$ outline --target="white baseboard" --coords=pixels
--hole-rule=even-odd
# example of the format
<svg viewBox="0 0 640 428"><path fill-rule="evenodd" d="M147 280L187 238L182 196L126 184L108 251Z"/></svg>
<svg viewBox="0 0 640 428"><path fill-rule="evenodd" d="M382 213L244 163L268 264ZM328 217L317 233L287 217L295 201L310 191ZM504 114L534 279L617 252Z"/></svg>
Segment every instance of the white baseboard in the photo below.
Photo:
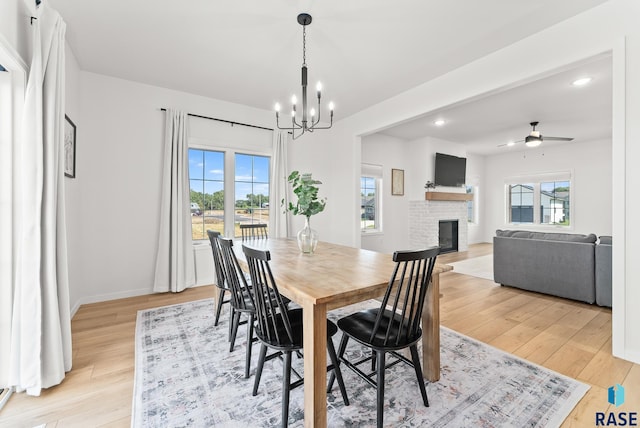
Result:
<svg viewBox="0 0 640 428"><path fill-rule="evenodd" d="M83 297L74 304L71 310L71 319L79 309L81 305L88 304L97 303L131 297L154 294L152 289L145 288L145 289L128 290L123 292L114 293ZM210 286L214 284L211 282L199 284L197 284L191 287L191 288L203 286Z"/></svg>
<svg viewBox="0 0 640 428"><path fill-rule="evenodd" d="M71 310L71 319L76 313L81 305L95 303L103 302L113 300L144 295L152 294L154 290L147 288L142 289L137 289L124 291L122 292L105 294L90 296L86 296L76 301Z"/></svg>

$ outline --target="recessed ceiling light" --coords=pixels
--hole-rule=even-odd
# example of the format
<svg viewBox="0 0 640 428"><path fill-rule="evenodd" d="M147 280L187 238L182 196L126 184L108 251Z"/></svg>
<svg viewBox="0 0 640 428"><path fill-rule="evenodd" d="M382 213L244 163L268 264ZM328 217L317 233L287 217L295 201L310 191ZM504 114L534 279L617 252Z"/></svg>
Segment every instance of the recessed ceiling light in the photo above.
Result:
<svg viewBox="0 0 640 428"><path fill-rule="evenodd" d="M434 122L434 124L437 126L443 126L445 124L445 120L441 119L439 119Z"/></svg>
<svg viewBox="0 0 640 428"><path fill-rule="evenodd" d="M591 77L583 77L572 82L572 85L575 86L583 86L589 83L592 79Z"/></svg>

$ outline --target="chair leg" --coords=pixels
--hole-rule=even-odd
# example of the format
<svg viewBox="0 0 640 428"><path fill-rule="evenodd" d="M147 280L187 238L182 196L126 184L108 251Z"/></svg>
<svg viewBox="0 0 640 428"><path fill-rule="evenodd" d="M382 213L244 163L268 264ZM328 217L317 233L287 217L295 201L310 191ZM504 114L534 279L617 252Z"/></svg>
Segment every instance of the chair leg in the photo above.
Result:
<svg viewBox="0 0 640 428"><path fill-rule="evenodd" d="M232 328L230 342L230 352L234 351L233 350L236 338L241 313L237 311L234 311L232 324Z"/></svg>
<svg viewBox="0 0 640 428"><path fill-rule="evenodd" d="M291 362L291 352L285 352L284 355L283 380L282 415L282 420L281 427L286 428L288 425L289 403L290 388Z"/></svg>
<svg viewBox="0 0 640 428"><path fill-rule="evenodd" d="M418 354L417 347L414 343L410 348L412 359L416 374L418 383L425 407L429 407L428 397L427 396L424 379L421 366L420 360Z"/></svg>
<svg viewBox="0 0 640 428"><path fill-rule="evenodd" d="M376 370L376 351L374 350L372 350L371 366L371 370L374 371Z"/></svg>
<svg viewBox="0 0 640 428"><path fill-rule="evenodd" d="M337 357L333 342L329 336L327 343L327 348L329 353L330 359L334 367L331 379L336 378L338 382L339 388L341 392L345 406L349 406L349 401L347 395L346 390L339 365L340 363ZM329 388L326 392L330 392Z"/></svg>
<svg viewBox="0 0 640 428"><path fill-rule="evenodd" d="M234 308L230 306L230 310L229 325L228 339L229 343L231 341L232 333L233 321L235 313L235 312Z"/></svg>
<svg viewBox="0 0 640 428"><path fill-rule="evenodd" d="M343 333L340 344L338 352L338 362L342 359L346 349L347 344L349 337L345 334ZM330 376L329 384L328 385L327 392L328 392L332 390L336 375L335 376L335 371L333 371Z"/></svg>
<svg viewBox="0 0 640 428"><path fill-rule="evenodd" d="M377 351L377 377L376 381L377 385L377 427L379 428L383 427L384 394L384 390L385 366L385 356L386 356L384 351Z"/></svg>
<svg viewBox="0 0 640 428"><path fill-rule="evenodd" d="M216 311L215 318L214 326L218 326L220 313L221 313L222 305L224 300L225 290L221 289L218 290L218 295Z"/></svg>
<svg viewBox="0 0 640 428"><path fill-rule="evenodd" d="M264 364L267 350L267 346L263 343L261 346L259 357L258 364L256 371L256 377L254 382L254 386L252 395L256 397L259 385Z"/></svg>
<svg viewBox="0 0 640 428"><path fill-rule="evenodd" d="M253 338L254 319L254 315L250 313L247 328L247 338L246 353L245 374L245 378L249 377L252 350Z"/></svg>

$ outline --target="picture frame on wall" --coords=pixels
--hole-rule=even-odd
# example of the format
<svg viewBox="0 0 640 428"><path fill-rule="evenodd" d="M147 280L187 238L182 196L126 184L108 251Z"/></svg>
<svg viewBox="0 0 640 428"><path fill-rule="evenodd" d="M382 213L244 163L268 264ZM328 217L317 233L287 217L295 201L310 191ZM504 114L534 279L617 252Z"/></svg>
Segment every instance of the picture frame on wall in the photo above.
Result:
<svg viewBox="0 0 640 428"><path fill-rule="evenodd" d="M400 169L392 169L392 177L391 190L393 195L404 196L404 170Z"/></svg>
<svg viewBox="0 0 640 428"><path fill-rule="evenodd" d="M76 174L76 126L70 118L65 113L64 138L64 174L66 177L75 178Z"/></svg>

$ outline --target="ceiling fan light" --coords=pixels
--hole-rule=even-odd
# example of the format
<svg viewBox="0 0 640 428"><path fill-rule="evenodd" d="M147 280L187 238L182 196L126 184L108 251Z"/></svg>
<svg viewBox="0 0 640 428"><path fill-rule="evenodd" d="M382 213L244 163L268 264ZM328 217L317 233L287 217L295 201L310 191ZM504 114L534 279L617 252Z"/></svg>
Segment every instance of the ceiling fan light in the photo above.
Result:
<svg viewBox="0 0 640 428"><path fill-rule="evenodd" d="M527 147L535 147L539 146L542 142L542 140L540 137L530 136L532 135L525 137L525 143Z"/></svg>

